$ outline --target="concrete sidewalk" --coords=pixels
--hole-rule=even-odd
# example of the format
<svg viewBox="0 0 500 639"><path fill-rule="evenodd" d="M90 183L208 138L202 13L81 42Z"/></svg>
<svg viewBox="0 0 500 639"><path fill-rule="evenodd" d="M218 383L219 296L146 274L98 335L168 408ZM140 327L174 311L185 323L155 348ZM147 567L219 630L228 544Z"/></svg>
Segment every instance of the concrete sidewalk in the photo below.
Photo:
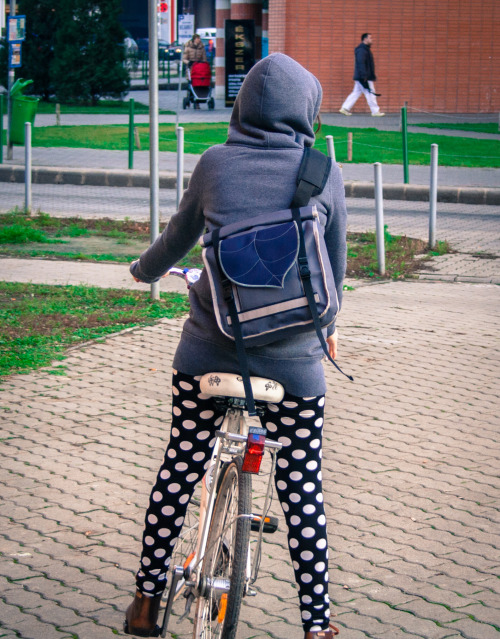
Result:
<svg viewBox="0 0 500 639"><path fill-rule="evenodd" d="M497 639L500 606L499 573L499 539L498 338L499 287L489 285L395 282L347 291L341 321L341 365L356 377L352 384L327 367L329 393L326 411L323 472L330 547L330 593L338 627L345 639L375 638L414 639ZM1 637L12 639L108 639L121 636L122 613L131 599L145 505L169 432L171 362L183 321L165 320L152 327L130 330L72 350L61 364L64 376L51 375L57 368L7 378L2 382L1 487L0 523ZM266 538L256 598L245 599L237 637L244 639L303 639L282 514L275 499L272 510L281 520L279 532ZM171 627L178 639L192 636L190 620ZM262 483L255 481L255 506L262 500Z"/></svg>

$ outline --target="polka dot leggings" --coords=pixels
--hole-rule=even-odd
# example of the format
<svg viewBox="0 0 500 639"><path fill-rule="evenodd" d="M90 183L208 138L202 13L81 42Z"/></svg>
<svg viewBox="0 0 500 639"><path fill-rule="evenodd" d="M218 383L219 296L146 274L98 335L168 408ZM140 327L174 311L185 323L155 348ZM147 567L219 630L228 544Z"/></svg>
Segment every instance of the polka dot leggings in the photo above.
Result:
<svg viewBox="0 0 500 639"><path fill-rule="evenodd" d="M288 544L299 591L301 615L305 632L327 629L329 616L328 577L328 548L323 500L321 467L324 397L301 398L286 394L280 405L269 404L261 421L272 437L284 445L278 455L275 479L277 492L288 527ZM214 433L223 421L223 413L217 410L212 399L200 392L199 379L174 371L172 388L173 398L171 437L151 495L146 517L140 569L136 576L138 590L149 596L160 594L165 588L167 570L172 552L183 523L188 503L198 482L207 468L215 441Z"/></svg>

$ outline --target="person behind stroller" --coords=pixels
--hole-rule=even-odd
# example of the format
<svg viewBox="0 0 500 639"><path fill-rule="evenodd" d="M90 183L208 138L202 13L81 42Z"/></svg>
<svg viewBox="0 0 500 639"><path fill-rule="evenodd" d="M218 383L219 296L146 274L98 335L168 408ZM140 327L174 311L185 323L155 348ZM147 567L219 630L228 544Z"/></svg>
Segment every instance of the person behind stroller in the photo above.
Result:
<svg viewBox="0 0 500 639"><path fill-rule="evenodd" d="M195 62L207 62L206 50L201 38L198 34L194 34L192 38L185 44L183 58L183 62L189 69Z"/></svg>

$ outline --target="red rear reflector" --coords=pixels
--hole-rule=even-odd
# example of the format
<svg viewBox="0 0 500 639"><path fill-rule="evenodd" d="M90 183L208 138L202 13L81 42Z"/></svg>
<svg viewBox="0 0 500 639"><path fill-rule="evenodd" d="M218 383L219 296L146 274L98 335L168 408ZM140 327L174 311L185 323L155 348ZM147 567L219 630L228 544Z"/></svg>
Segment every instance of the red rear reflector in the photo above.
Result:
<svg viewBox="0 0 500 639"><path fill-rule="evenodd" d="M250 428L241 471L256 474L258 474L264 452L265 444L265 436L266 432L265 429L257 428Z"/></svg>

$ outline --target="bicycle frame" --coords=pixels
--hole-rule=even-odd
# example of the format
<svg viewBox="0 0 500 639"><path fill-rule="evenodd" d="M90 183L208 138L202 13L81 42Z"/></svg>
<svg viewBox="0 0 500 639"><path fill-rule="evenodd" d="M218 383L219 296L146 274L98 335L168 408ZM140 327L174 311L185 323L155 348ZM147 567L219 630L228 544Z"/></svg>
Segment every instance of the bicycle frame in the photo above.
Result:
<svg viewBox="0 0 500 639"><path fill-rule="evenodd" d="M244 416L243 405L228 406L220 430L216 431L216 440L207 470L202 480L202 489L196 549L186 566L174 566L160 635L165 638L173 604L176 597L177 586L183 577L194 595L181 619L186 615L193 601L200 593L201 570L204 556L209 549L207 544L211 522L217 494L217 489L224 463L229 462L236 456L243 455L248 437L248 425ZM251 544L248 545L245 590L245 595L256 595L248 587L256 581L260 564L261 550L265 518L272 502L272 481L276 465L276 454L283 444L266 438L264 445L265 449L270 451L272 459L263 510L260 520L257 542L254 552L253 561ZM230 584L220 583L209 585L218 591L228 592ZM254 519L258 516L248 513L237 517L248 517Z"/></svg>

